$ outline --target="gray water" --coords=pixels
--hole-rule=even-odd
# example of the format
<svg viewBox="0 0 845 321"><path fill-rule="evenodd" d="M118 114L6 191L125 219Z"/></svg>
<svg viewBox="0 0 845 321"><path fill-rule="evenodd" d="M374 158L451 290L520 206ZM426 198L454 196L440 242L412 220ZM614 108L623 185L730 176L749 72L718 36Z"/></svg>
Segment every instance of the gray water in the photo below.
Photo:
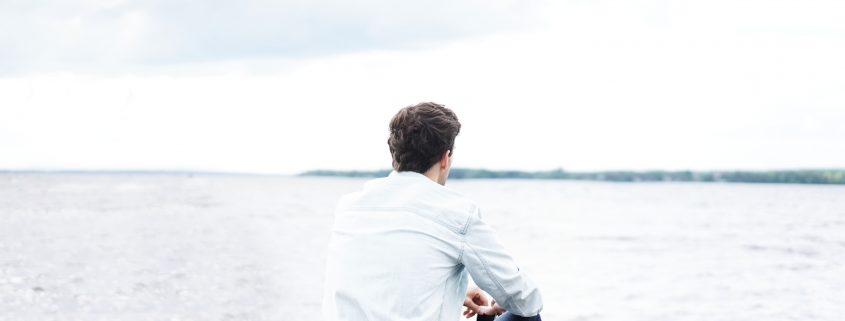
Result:
<svg viewBox="0 0 845 321"><path fill-rule="evenodd" d="M319 320L323 264L334 202L341 194L359 189L364 179L230 176L140 175L0 174L0 321L13 320ZM545 299L544 320L845 320L845 186L678 183L614 183L569 181L467 180L450 182L446 185L478 201L485 219L498 230L502 242L539 284Z"/></svg>

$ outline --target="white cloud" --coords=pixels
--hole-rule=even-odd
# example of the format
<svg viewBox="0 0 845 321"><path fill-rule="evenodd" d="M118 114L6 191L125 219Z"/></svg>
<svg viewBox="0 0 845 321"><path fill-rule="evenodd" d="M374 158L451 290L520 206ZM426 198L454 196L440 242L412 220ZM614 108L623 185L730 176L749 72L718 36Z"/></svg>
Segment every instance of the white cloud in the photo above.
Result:
<svg viewBox="0 0 845 321"><path fill-rule="evenodd" d="M0 73L16 73L61 71L114 74L147 72L152 67L157 73L162 71L161 66L206 61L212 62L254 58L297 58L376 49L419 48L461 38L529 27L536 1L498 0L397 2L380 0L358 1L325 0L315 1L266 1L260 0L225 2L156 0L152 1L36 1L0 3L0 47L5 48L0 55Z"/></svg>

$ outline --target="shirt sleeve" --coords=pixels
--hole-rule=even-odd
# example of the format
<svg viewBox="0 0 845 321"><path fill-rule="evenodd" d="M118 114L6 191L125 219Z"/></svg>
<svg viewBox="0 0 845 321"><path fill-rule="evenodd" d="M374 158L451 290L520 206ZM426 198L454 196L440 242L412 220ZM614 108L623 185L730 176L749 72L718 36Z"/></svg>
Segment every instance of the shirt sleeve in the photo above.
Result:
<svg viewBox="0 0 845 321"><path fill-rule="evenodd" d="M461 262L467 269L472 278L479 287L491 295L497 303L513 314L528 317L538 315L542 308L542 298L536 285L524 271L520 270L513 259L499 242L493 229L481 219L480 212L476 211L469 221L463 242L463 251L461 257Z"/></svg>

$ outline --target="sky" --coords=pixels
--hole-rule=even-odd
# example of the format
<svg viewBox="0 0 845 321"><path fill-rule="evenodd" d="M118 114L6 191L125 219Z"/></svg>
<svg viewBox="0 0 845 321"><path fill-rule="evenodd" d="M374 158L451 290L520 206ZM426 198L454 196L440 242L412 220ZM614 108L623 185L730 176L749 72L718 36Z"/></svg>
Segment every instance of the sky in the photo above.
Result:
<svg viewBox="0 0 845 321"><path fill-rule="evenodd" d="M440 102L455 111L463 126L456 143L453 167L535 170L681 170L845 168L845 18L845 3L838 1L727 1L544 1L540 0L398 1L179 1L0 1L0 169L183 170L293 174L312 169L381 169L390 167L387 123L399 108L424 101Z"/></svg>

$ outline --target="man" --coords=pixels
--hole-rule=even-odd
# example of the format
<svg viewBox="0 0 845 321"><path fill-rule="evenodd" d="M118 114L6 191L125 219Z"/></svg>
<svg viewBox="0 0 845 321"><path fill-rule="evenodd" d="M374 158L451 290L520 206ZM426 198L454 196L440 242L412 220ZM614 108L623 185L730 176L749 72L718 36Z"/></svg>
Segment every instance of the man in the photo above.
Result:
<svg viewBox="0 0 845 321"><path fill-rule="evenodd" d="M462 301L466 310L462 313L467 319L477 314L490 318L503 313L497 320L538 320L542 304L541 296L536 286L505 251L491 228L481 218L479 209L473 202L444 186L451 167L455 139L461 126L455 114L444 106L433 103L420 103L400 110L391 120L388 144L393 160L393 170L388 177L371 180L365 184L363 190L343 197L337 206L328 254L323 309L324 318L328 320L380 321L417 320L455 320L460 318ZM477 285L468 287L467 272Z"/></svg>

